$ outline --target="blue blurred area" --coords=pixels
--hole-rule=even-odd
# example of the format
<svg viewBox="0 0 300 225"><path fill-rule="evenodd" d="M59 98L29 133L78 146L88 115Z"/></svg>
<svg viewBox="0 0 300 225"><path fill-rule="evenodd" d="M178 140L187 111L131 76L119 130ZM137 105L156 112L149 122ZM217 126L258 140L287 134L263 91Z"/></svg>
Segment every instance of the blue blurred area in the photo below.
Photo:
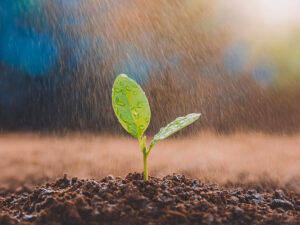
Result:
<svg viewBox="0 0 300 225"><path fill-rule="evenodd" d="M76 11L80 6L81 5L83 5L84 1L82 0L54 0L55 4L64 11L64 13L59 19L60 26L65 27L70 27L70 26L74 28L75 27L79 28L79 27L84 25L85 24L87 19L84 15L79 13L75 13Z"/></svg>
<svg viewBox="0 0 300 225"><path fill-rule="evenodd" d="M265 62L261 62L257 65L255 67L252 72L252 75L253 79L259 83L264 86L268 86L273 84L276 82L277 74L277 70L274 64L268 61L263 61Z"/></svg>
<svg viewBox="0 0 300 225"><path fill-rule="evenodd" d="M224 65L228 73L233 76L242 75L245 69L246 69L247 63L249 60L249 56L247 46L246 44L240 43L238 41L230 44L224 51Z"/></svg>
<svg viewBox="0 0 300 225"><path fill-rule="evenodd" d="M272 85L276 82L276 78L278 73L274 62L270 59L264 59L269 57L263 57L263 59L258 60L258 62L250 67L250 63L251 61L248 48L249 48L247 44L236 41L227 46L224 51L224 66L228 74L232 76L239 76L244 75L247 70L251 69L251 76L256 82L264 87L267 87Z"/></svg>
<svg viewBox="0 0 300 225"><path fill-rule="evenodd" d="M145 59L135 50L130 50L128 53L128 59L125 60L121 62L120 66L119 64L119 69L117 70L117 74L124 73L129 75L132 79L137 80L140 84L141 80L141 77L145 78L149 78L150 75L151 63Z"/></svg>
<svg viewBox="0 0 300 225"><path fill-rule="evenodd" d="M56 0L57 4L61 4L63 8L64 7L71 9L73 8L73 9L79 4L85 2L82 0Z"/></svg>
<svg viewBox="0 0 300 225"><path fill-rule="evenodd" d="M45 34L39 34L33 31L26 31L10 29L7 29L2 35L0 39L0 60L13 67L23 72L28 73L33 76L41 76L47 74L54 66L58 59L58 51L57 47L54 42L49 35Z"/></svg>
<svg viewBox="0 0 300 225"><path fill-rule="evenodd" d="M19 18L23 16L27 13L31 13L34 9L35 11L39 9L43 0L17 0L13 1L9 0L1 0L0 3L0 11L1 21L6 24L9 23L13 23L15 18Z"/></svg>
<svg viewBox="0 0 300 225"><path fill-rule="evenodd" d="M180 76L175 68L179 65L180 61L180 54L175 54L171 55L162 62L158 58L156 59L153 58L149 59L143 56L135 46L131 45L120 45L119 48L119 53L122 55L126 55L125 59L121 59L117 64L117 71L114 73L117 74L124 73L141 84L145 84L149 81L150 77L154 75L158 75L169 67L169 68L173 68L173 77ZM146 44L144 48L151 48L153 43L148 43L148 47ZM141 36L143 37L148 38L145 36Z"/></svg>
<svg viewBox="0 0 300 225"><path fill-rule="evenodd" d="M107 47L109 43L108 42L105 38L101 37L85 37L78 40L68 41L66 41L66 43L73 51L73 53L69 60L70 66L70 68L74 68L77 65L81 63L81 61L88 62L94 62L99 64L100 63L109 56L109 51Z"/></svg>
<svg viewBox="0 0 300 225"><path fill-rule="evenodd" d="M131 77L133 79L141 83L149 79L151 71L153 72L154 71L158 69L156 64L155 66L154 63L149 60L145 59L135 46L129 45L124 45L119 47L120 54L122 54L126 55L126 59L122 60L118 66L117 65L117 69L116 74L124 73Z"/></svg>
<svg viewBox="0 0 300 225"><path fill-rule="evenodd" d="M36 0L26 1L17 0L13 1L3 0L0 4L1 13L0 14L1 27L0 32L1 33L0 40L0 61L14 68L22 73L27 73L33 76L42 76L50 72L58 59L58 48L50 33L44 31L40 32L36 30L38 29L34 23L30 23L30 19L26 20L28 16L41 16L41 1ZM30 18L35 20L37 18Z"/></svg>

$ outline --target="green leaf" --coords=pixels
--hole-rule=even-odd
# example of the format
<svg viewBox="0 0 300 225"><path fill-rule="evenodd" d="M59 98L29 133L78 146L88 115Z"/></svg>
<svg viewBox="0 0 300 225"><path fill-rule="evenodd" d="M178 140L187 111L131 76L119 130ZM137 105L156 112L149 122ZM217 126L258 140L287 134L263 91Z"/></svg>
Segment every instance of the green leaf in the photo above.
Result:
<svg viewBox="0 0 300 225"><path fill-rule="evenodd" d="M120 74L116 79L113 86L112 93L112 98L113 108L116 115L119 121L124 128L128 132L135 137L140 138L148 127L150 121L151 115L150 107L146 96L141 87L133 80L128 77L124 74Z"/></svg>
<svg viewBox="0 0 300 225"><path fill-rule="evenodd" d="M189 114L184 117L179 117L165 127L161 128L159 132L154 136L154 138L151 143L150 148L151 149L155 143L164 139L168 137L178 131L191 124L197 120L202 115L199 113L191 113L193 114Z"/></svg>

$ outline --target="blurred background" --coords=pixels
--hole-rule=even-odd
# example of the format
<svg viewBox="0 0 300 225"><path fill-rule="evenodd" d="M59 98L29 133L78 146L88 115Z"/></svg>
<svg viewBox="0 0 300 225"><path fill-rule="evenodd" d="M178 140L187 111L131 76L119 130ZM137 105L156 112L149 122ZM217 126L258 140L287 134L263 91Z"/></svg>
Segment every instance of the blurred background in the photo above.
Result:
<svg viewBox="0 0 300 225"><path fill-rule="evenodd" d="M110 99L112 83L118 73L126 73L142 85L150 101L153 117L148 131L151 135L161 126L180 115L191 112L200 112L204 115L197 125L185 132L206 129L222 133L241 130L260 131L275 133L296 133L300 127L300 2L296 0L254 0L246 3L240 0L223 1L219 0L206 1L202 0L88 0L0 0L0 131L42 131L61 132L76 131L121 133L123 129L118 125L113 113Z"/></svg>
<svg viewBox="0 0 300 225"><path fill-rule="evenodd" d="M300 103L300 0L209 0L0 0L0 194L26 185L33 186L62 176L66 173L70 176L88 177L98 179L109 174L124 176L130 172L142 170L142 162L137 141L118 136L126 133L116 119L111 104L111 90L114 79L120 73L126 73L143 87L150 102L152 114L147 136L154 134L163 126L177 117L191 112L201 112L202 116L196 123L184 129L179 135L195 135L178 139L169 139L158 144L150 155L149 162L150 175L161 176L175 172L206 181L231 186L253 187L259 190L273 190L279 188L293 191L300 196Z"/></svg>

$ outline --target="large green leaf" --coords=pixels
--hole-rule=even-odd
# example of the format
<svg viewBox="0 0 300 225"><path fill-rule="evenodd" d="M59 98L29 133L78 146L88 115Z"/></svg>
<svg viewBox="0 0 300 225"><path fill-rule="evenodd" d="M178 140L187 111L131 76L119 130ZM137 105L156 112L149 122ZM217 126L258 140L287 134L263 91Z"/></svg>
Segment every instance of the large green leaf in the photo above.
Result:
<svg viewBox="0 0 300 225"><path fill-rule="evenodd" d="M139 138L143 135L148 126L150 121L151 115L150 107L146 96L141 87L133 80L128 77L124 74L120 74L116 79L113 86L112 93L112 98L113 108L116 115L122 126L132 135Z"/></svg>
<svg viewBox="0 0 300 225"><path fill-rule="evenodd" d="M161 128L159 132L154 136L154 138L151 143L150 148L152 148L154 144L166 138L185 127L191 124L197 120L202 115L199 113L191 113L193 114L189 114L184 117L179 117L165 127Z"/></svg>

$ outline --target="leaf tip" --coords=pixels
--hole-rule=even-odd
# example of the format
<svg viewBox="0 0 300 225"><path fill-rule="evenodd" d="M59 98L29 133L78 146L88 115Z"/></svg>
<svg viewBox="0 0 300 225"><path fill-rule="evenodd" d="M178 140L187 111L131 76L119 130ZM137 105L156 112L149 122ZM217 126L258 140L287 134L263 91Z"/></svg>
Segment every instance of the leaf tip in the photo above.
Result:
<svg viewBox="0 0 300 225"><path fill-rule="evenodd" d="M202 117L202 114L200 113L191 113L187 115L187 117L194 118L196 120L200 118L201 115Z"/></svg>
<svg viewBox="0 0 300 225"><path fill-rule="evenodd" d="M123 73L118 75L120 77L128 78L129 77L125 74Z"/></svg>

